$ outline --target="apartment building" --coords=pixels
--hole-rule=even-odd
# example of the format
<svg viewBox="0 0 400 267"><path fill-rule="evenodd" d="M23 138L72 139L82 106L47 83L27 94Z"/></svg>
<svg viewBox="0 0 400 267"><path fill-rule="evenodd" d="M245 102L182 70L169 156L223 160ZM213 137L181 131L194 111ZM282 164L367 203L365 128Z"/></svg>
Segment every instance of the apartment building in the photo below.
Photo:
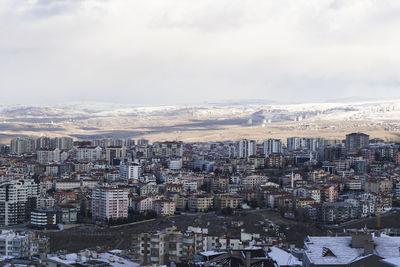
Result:
<svg viewBox="0 0 400 267"><path fill-rule="evenodd" d="M216 194L214 197L214 206L219 210L226 208L230 208L235 209L239 207L242 204L243 200L240 196L226 193L224 194Z"/></svg>
<svg viewBox="0 0 400 267"><path fill-rule="evenodd" d="M128 218L128 196L129 190L125 188L111 187L100 187L93 190L92 195L92 217L101 220L105 220L123 218Z"/></svg>
<svg viewBox="0 0 400 267"><path fill-rule="evenodd" d="M135 212L143 213L153 210L153 199L150 197L141 196L137 196L132 198L132 207Z"/></svg>
<svg viewBox="0 0 400 267"><path fill-rule="evenodd" d="M10 149L11 153L15 154L32 153L35 151L36 147L36 143L34 139L18 137L11 140Z"/></svg>
<svg viewBox="0 0 400 267"><path fill-rule="evenodd" d="M107 160L108 164L112 164L114 159L122 159L126 157L126 147L122 146L110 146L106 148L106 162Z"/></svg>
<svg viewBox="0 0 400 267"><path fill-rule="evenodd" d="M168 162L168 169L173 170L180 170L182 167L182 158L172 158L174 159L169 159Z"/></svg>
<svg viewBox="0 0 400 267"><path fill-rule="evenodd" d="M257 144L255 140L249 140L243 139L245 140L240 140L238 144L238 157L241 158L247 158L251 156L256 155L256 148Z"/></svg>
<svg viewBox="0 0 400 267"><path fill-rule="evenodd" d="M169 216L174 215L176 209L176 205L174 201L173 201L169 199L164 198L157 200L153 201L153 208L157 214L157 215L162 216Z"/></svg>
<svg viewBox="0 0 400 267"><path fill-rule="evenodd" d="M153 195L158 194L159 190L159 187L154 183L148 183L140 188L140 195L143 196Z"/></svg>
<svg viewBox="0 0 400 267"><path fill-rule="evenodd" d="M69 190L81 187L81 181L77 180L69 179L62 179L60 180L56 180L55 183L55 190Z"/></svg>
<svg viewBox="0 0 400 267"><path fill-rule="evenodd" d="M266 139L268 140L264 140L264 155L266 156L277 153L277 154L281 154L282 152L283 143L282 140L278 139Z"/></svg>
<svg viewBox="0 0 400 267"><path fill-rule="evenodd" d="M154 157L161 158L182 157L183 155L183 143L181 142L157 142L153 144L153 153Z"/></svg>
<svg viewBox="0 0 400 267"><path fill-rule="evenodd" d="M210 196L206 194L200 194L196 195L193 195L189 197L188 202L188 207L190 211L195 212L203 212L208 211L208 210L213 208L213 198Z"/></svg>
<svg viewBox="0 0 400 267"><path fill-rule="evenodd" d="M324 201L333 203L334 202L338 199L338 190L333 186L325 186L322 190L322 194Z"/></svg>
<svg viewBox="0 0 400 267"><path fill-rule="evenodd" d="M348 153L359 149L364 148L369 146L369 135L362 133L352 133L347 135L346 136L346 149Z"/></svg>
<svg viewBox="0 0 400 267"><path fill-rule="evenodd" d="M264 184L267 182L268 182L268 177L259 175L252 175L250 176L244 177L241 182L243 185L248 186L252 188L253 188L256 186Z"/></svg>
<svg viewBox="0 0 400 267"><path fill-rule="evenodd" d="M58 229L57 224L57 218L55 210L51 209L36 209L31 212L30 221L30 225L32 228L43 229Z"/></svg>
<svg viewBox="0 0 400 267"><path fill-rule="evenodd" d="M193 255L197 254L203 250L203 234L188 231L184 233L178 231L176 227L171 227L158 232L134 234L132 244L132 251L136 262L144 266L149 265L153 265L160 266L172 262L179 263L185 260L192 259Z"/></svg>
<svg viewBox="0 0 400 267"><path fill-rule="evenodd" d="M321 216L320 220L325 224L332 224L341 223L357 217L358 213L358 208L354 205L350 203L344 202L340 202L330 203L326 202L321 205L320 210L320 216Z"/></svg>
<svg viewBox="0 0 400 267"><path fill-rule="evenodd" d="M284 158L282 154L269 154L267 160L267 166L270 168L282 168L284 164Z"/></svg>
<svg viewBox="0 0 400 267"><path fill-rule="evenodd" d="M49 148L40 148L37 152L37 159L39 163L44 164L54 162L60 162L60 150L57 148L53 149Z"/></svg>
<svg viewBox="0 0 400 267"><path fill-rule="evenodd" d="M18 258L25 258L44 253L48 253L48 243L49 243L47 238L39 237L30 232L26 233L17 233L11 230L2 230L0 236L0 255L2 256Z"/></svg>
<svg viewBox="0 0 400 267"><path fill-rule="evenodd" d="M39 187L34 181L30 180L12 180L0 184L0 225L6 226L18 224L26 222L29 216L31 210L35 208L39 205Z"/></svg>
<svg viewBox="0 0 400 267"><path fill-rule="evenodd" d="M95 146L91 146L89 147L78 147L76 156L78 161L83 162L94 162L102 159L102 148L98 146L94 147Z"/></svg>
<svg viewBox="0 0 400 267"><path fill-rule="evenodd" d="M123 179L132 179L139 180L140 175L141 171L140 165L138 163L130 162L129 163L125 163L120 165L120 178Z"/></svg>

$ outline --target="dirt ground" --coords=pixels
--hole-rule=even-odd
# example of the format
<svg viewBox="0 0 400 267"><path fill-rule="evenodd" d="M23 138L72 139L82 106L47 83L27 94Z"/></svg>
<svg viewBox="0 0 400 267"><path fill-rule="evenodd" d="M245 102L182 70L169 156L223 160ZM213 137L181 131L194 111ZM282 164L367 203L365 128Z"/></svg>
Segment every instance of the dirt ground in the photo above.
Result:
<svg viewBox="0 0 400 267"><path fill-rule="evenodd" d="M199 214L187 214L171 217L159 218L153 221L115 228L102 228L92 225L76 227L59 232L48 232L43 233L50 238L51 251L54 252L61 249L65 249L71 252L75 252L85 248L92 248L98 246L113 248L126 249L130 247L131 239L131 235L134 233L148 232L163 229L167 227L175 226L180 230L186 230L188 226L208 227L210 234L229 233L233 236L239 236L242 228L247 232L256 233L263 233L262 225L257 222L267 219L281 226L282 231L286 233L289 242L301 246L306 235L320 235L326 233L316 227L294 221L281 218L278 213L270 211L248 211L229 216L220 216L213 213ZM240 227L233 227L231 223L234 220L244 221L244 225Z"/></svg>

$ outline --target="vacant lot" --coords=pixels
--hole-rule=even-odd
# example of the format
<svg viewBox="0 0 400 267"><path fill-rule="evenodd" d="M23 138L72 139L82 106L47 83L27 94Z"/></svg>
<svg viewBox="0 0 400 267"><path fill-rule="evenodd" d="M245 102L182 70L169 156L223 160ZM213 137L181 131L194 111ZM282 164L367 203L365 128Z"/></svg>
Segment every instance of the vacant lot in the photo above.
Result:
<svg viewBox="0 0 400 267"><path fill-rule="evenodd" d="M185 230L189 226L209 227L209 233L214 234L229 233L233 236L239 236L242 228L247 232L262 233L263 231L262 226L258 222L268 219L281 226L281 230L287 235L289 242L301 246L306 235L320 235L326 233L312 225L306 224L281 218L279 214L274 212L261 210L257 211L241 212L231 216L220 216L213 213L199 214L185 214L172 217L158 218L153 221L115 228L102 228L92 225L86 226L82 226L58 232L48 232L43 233L50 238L51 251L53 252L61 249L65 249L72 252L87 248L99 246L113 248L128 249L131 242L131 235L134 233L148 232L163 229L167 227L175 226L180 230ZM244 222L244 225L239 228L231 225L232 220L239 220Z"/></svg>

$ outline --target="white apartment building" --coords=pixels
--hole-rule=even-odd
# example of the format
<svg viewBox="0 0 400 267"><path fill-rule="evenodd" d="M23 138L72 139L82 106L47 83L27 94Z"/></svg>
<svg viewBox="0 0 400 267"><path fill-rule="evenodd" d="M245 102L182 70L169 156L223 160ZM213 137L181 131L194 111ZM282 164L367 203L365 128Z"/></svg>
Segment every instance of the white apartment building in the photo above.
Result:
<svg viewBox="0 0 400 267"><path fill-rule="evenodd" d="M61 180L57 180L55 183L55 190L69 190L81 187L81 181L77 180L67 179L63 179Z"/></svg>
<svg viewBox="0 0 400 267"><path fill-rule="evenodd" d="M16 154L30 153L34 152L36 147L36 143L34 139L18 137L11 140L10 149L11 153Z"/></svg>
<svg viewBox="0 0 400 267"><path fill-rule="evenodd" d="M78 147L77 150L77 156L76 156L78 161L87 162L94 162L102 159L102 148L98 146L96 147Z"/></svg>
<svg viewBox="0 0 400 267"><path fill-rule="evenodd" d="M149 212L147 211L153 210L153 200L151 197L147 197L137 196L139 197L134 197L132 200L132 206L133 210L137 212L142 213Z"/></svg>
<svg viewBox="0 0 400 267"><path fill-rule="evenodd" d="M82 186L84 187L91 188L95 188L99 183L99 181L95 179L83 179L81 183Z"/></svg>
<svg viewBox="0 0 400 267"><path fill-rule="evenodd" d="M169 159L168 162L168 169L173 170L180 170L182 167L182 159L180 158L176 158L178 159Z"/></svg>
<svg viewBox="0 0 400 267"><path fill-rule="evenodd" d="M308 197L309 197L313 199L318 203L322 202L321 201L321 190L317 188L310 188L308 191Z"/></svg>
<svg viewBox="0 0 400 267"><path fill-rule="evenodd" d="M187 191L197 191L198 189L198 185L197 181L185 181L187 180L183 181L184 190Z"/></svg>
<svg viewBox="0 0 400 267"><path fill-rule="evenodd" d="M44 164L54 162L60 162L60 151L58 148L52 149L44 148L40 148L37 152L37 159L39 163Z"/></svg>
<svg viewBox="0 0 400 267"><path fill-rule="evenodd" d="M264 155L267 156L271 154L275 154L277 153L281 154L282 152L283 143L282 140L278 139L266 139L268 140L264 140Z"/></svg>
<svg viewBox="0 0 400 267"><path fill-rule="evenodd" d="M242 180L242 184L245 185L250 186L248 187L253 187L257 185L261 185L266 183L267 181L268 183L268 177L259 175L252 175L250 176L244 177Z"/></svg>
<svg viewBox="0 0 400 267"><path fill-rule="evenodd" d="M28 257L30 254L30 237L27 235L19 235L12 231L9 231L3 230L0 235L0 255L2 256L17 257L15 258L24 257Z"/></svg>
<svg viewBox="0 0 400 267"><path fill-rule="evenodd" d="M132 179L139 180L141 171L141 168L139 164L137 163L128 163L126 164L121 164L120 167L120 178L123 179Z"/></svg>
<svg viewBox="0 0 400 267"><path fill-rule="evenodd" d="M239 141L239 149L238 154L239 158L247 158L251 156L256 155L256 141L254 140L249 140L245 139Z"/></svg>
<svg viewBox="0 0 400 267"><path fill-rule="evenodd" d="M102 220L114 219L121 218L128 218L128 211L129 201L128 196L129 190L125 188L109 187L100 187L93 190L92 195L92 216L97 219Z"/></svg>

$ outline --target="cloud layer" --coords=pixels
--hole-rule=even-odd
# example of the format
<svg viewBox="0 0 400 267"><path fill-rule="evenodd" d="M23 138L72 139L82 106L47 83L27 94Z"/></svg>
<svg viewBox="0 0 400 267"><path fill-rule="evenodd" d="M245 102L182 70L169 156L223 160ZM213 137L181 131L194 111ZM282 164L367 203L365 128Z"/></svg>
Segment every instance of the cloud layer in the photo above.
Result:
<svg viewBox="0 0 400 267"><path fill-rule="evenodd" d="M396 0L283 0L279 1L253 0L246 1L232 0L149 0L143 1L109 0L2 0L0 5L0 89L3 103L47 103L79 100L147 104L187 103L241 98L307 102L352 96L400 97L400 54L398 50L400 43L400 2Z"/></svg>

